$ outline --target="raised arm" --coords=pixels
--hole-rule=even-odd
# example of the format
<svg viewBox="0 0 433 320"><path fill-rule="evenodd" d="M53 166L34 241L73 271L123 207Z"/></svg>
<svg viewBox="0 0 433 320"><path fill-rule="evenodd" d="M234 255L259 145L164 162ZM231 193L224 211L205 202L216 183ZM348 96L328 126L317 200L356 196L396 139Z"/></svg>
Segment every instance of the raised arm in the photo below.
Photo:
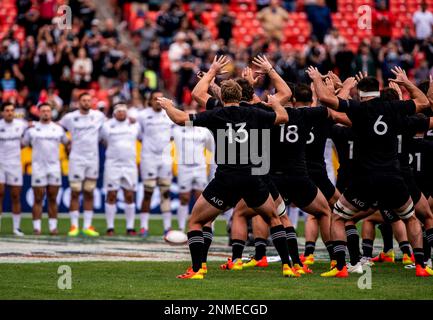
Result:
<svg viewBox="0 0 433 320"><path fill-rule="evenodd" d="M216 55L208 72L203 75L203 76L194 88L192 94L193 99L197 101L200 106L205 106L208 100L211 96L208 93L208 91L213 79L215 78L217 74L221 72L222 68L227 65L230 61L226 56L222 56L218 57L218 59Z"/></svg>
<svg viewBox="0 0 433 320"><path fill-rule="evenodd" d="M276 114L275 122L274 123L275 125L279 124L286 123L289 121L289 117L286 111L282 105L280 103L276 95L268 95L268 101L266 104L273 109L273 110Z"/></svg>
<svg viewBox="0 0 433 320"><path fill-rule="evenodd" d="M316 94L319 100L324 106L337 110L339 105L339 102L337 97L334 93L329 90L325 84L322 79L322 75L320 73L317 68L310 66L306 71L310 78L312 79Z"/></svg>
<svg viewBox="0 0 433 320"><path fill-rule="evenodd" d="M157 101L166 112L169 118L175 123L181 126L184 126L186 122L188 122L190 118L189 119L189 114L183 111L176 108L172 100L162 97L161 98L157 98Z"/></svg>
<svg viewBox="0 0 433 320"><path fill-rule="evenodd" d="M344 81L340 90L336 96L340 98L346 100L350 98L350 91L356 86L357 82L355 78L356 77L349 77Z"/></svg>
<svg viewBox="0 0 433 320"><path fill-rule="evenodd" d="M391 70L397 77L394 79L389 79L389 81L393 82L406 88L409 93L411 98L414 102L416 106L416 111L417 113L430 106L430 102L424 93L413 83L407 77L406 73L403 69L399 67L395 67L395 68Z"/></svg>
<svg viewBox="0 0 433 320"><path fill-rule="evenodd" d="M275 88L276 92L275 96L281 104L286 104L291 97L292 93L290 88L284 80L276 71L272 66L272 65L269 61L266 56L258 56L254 58L253 63L255 65L259 68L259 73L267 74L270 78L272 83Z"/></svg>

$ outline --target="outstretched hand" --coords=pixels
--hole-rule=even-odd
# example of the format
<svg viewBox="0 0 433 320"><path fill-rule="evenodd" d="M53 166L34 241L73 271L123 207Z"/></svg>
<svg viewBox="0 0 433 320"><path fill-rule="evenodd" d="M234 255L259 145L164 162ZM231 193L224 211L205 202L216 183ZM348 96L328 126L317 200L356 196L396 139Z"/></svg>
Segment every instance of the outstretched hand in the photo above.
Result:
<svg viewBox="0 0 433 320"><path fill-rule="evenodd" d="M272 65L269 61L266 56L262 55L264 56L258 56L253 59L252 63L260 69L256 71L259 73L266 74L268 74L273 69Z"/></svg>
<svg viewBox="0 0 433 320"><path fill-rule="evenodd" d="M400 67L397 66L390 70L397 77L394 79L389 79L390 82L393 82L399 85L402 85L409 82L409 80L405 71Z"/></svg>
<svg viewBox="0 0 433 320"><path fill-rule="evenodd" d="M313 80L318 79L322 80L323 76L321 74L318 70L317 67L309 66L306 71L306 72L311 79Z"/></svg>
<svg viewBox="0 0 433 320"><path fill-rule="evenodd" d="M247 67L243 69L242 74L242 78L248 81L251 86L255 86L261 77L261 75L260 75L256 77L253 76L253 70L249 67Z"/></svg>
<svg viewBox="0 0 433 320"><path fill-rule="evenodd" d="M157 97L157 103L164 109L166 109L170 107L174 107L174 105L173 101L167 98L163 97L159 97L158 99Z"/></svg>
<svg viewBox="0 0 433 320"><path fill-rule="evenodd" d="M212 70L217 74L223 74L229 72L221 70L227 65L230 63L230 59L226 56L222 55L218 57L216 55L210 67L210 70Z"/></svg>
<svg viewBox="0 0 433 320"><path fill-rule="evenodd" d="M367 72L363 71L365 72L359 71L358 74L355 75L355 78L357 82L358 82L367 77L368 77L368 76Z"/></svg>
<svg viewBox="0 0 433 320"><path fill-rule="evenodd" d="M400 87L397 83L393 82L390 81L389 83L389 87L393 89L398 93L399 99L399 100L403 100L403 97L402 92Z"/></svg>

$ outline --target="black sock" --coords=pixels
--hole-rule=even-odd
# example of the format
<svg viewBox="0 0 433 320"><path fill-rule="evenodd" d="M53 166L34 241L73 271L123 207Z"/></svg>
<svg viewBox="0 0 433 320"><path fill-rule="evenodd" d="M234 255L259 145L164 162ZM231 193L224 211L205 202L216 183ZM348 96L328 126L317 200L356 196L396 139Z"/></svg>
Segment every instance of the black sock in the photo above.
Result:
<svg viewBox="0 0 433 320"><path fill-rule="evenodd" d="M300 262L299 254L297 238L296 232L294 228L295 227L289 227L285 228L287 242L288 246L289 254L294 264L298 264L303 267L301 260Z"/></svg>
<svg viewBox="0 0 433 320"><path fill-rule="evenodd" d="M433 228L432 228L425 230L426 238L426 239L428 243L431 246L429 247L433 247Z"/></svg>
<svg viewBox="0 0 433 320"><path fill-rule="evenodd" d="M432 248L428 242L425 230L423 230L423 242L424 256L424 260L427 261L431 258L432 250Z"/></svg>
<svg viewBox="0 0 433 320"><path fill-rule="evenodd" d="M237 239L233 239L232 242L232 261L236 260L234 259L242 258L243 251L245 246L245 241Z"/></svg>
<svg viewBox="0 0 433 320"><path fill-rule="evenodd" d="M349 253L350 258L350 262L352 266L356 265L360 260L359 236L357 229L355 225L349 225L345 227L347 239L347 245Z"/></svg>
<svg viewBox="0 0 433 320"><path fill-rule="evenodd" d="M266 256L266 251L267 243L266 239L260 238L255 238L254 243L255 241L255 254L254 258L257 260L259 260Z"/></svg>
<svg viewBox="0 0 433 320"><path fill-rule="evenodd" d="M401 251L403 254L407 254L410 258L411 254L410 245L408 241L403 241L399 243L399 247Z"/></svg>
<svg viewBox="0 0 433 320"><path fill-rule="evenodd" d="M415 264L417 265L421 265L422 269L423 268L425 267L424 260L424 253L422 248L413 248L413 251L415 259Z"/></svg>
<svg viewBox="0 0 433 320"><path fill-rule="evenodd" d="M305 244L304 256L306 257L307 256L314 253L315 249L315 242L311 241L306 241Z"/></svg>
<svg viewBox="0 0 433 320"><path fill-rule="evenodd" d="M373 248L373 240L368 239L364 239L363 238L362 243L363 256L368 258L372 258Z"/></svg>
<svg viewBox="0 0 433 320"><path fill-rule="evenodd" d="M278 226L271 227L270 230L271 238L276 249L281 259L282 264L288 264L290 267L291 265L289 258L289 252L287 244L286 235L286 233L283 226L281 225L276 225Z"/></svg>
<svg viewBox="0 0 433 320"><path fill-rule="evenodd" d="M393 235L392 226L389 224L385 223L378 226L379 230L381 231L384 244L383 251L385 253L392 249L393 249Z"/></svg>
<svg viewBox="0 0 433 320"><path fill-rule="evenodd" d="M208 227L204 226L206 227L203 227L204 248L203 249L202 262L206 263L207 261L207 257L209 249L211 245L213 239L213 235L212 228Z"/></svg>
<svg viewBox="0 0 433 320"><path fill-rule="evenodd" d="M187 233L188 239L188 243L191 255L192 261L192 267L194 272L198 272L201 267L203 250L204 245L203 232L200 230L194 230Z"/></svg>
<svg viewBox="0 0 433 320"><path fill-rule="evenodd" d="M334 255L334 256L337 261L337 268L338 270L342 270L346 264L345 258L346 252L345 254L346 246L346 242L344 241L333 241Z"/></svg>
<svg viewBox="0 0 433 320"><path fill-rule="evenodd" d="M328 241L323 243L325 244L325 245L329 255L330 261L335 260L334 249L334 245L333 241Z"/></svg>

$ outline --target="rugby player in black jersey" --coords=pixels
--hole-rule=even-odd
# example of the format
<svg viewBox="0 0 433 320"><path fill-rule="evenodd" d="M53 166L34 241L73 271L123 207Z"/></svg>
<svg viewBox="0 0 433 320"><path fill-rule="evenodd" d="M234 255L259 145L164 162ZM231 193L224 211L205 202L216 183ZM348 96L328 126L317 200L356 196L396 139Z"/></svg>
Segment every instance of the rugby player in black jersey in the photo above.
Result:
<svg viewBox="0 0 433 320"><path fill-rule="evenodd" d="M288 121L288 114L274 96L268 96L268 104L275 112L269 112L254 108L239 106L242 93L241 88L234 80L227 80L221 83L221 97L224 107L191 115L176 108L171 100L163 98L157 100L166 111L168 116L178 125L191 125L207 127L212 133L216 142L215 162L218 166L215 177L205 189L195 204L189 221L188 242L192 259L192 267L184 274L178 277L185 279L203 279L203 275L200 271L204 243L202 229L205 224L214 219L227 208L235 206L242 199L259 214L263 217L270 227L271 237L281 259L284 276L295 276L289 265L290 263L285 231L280 221L267 184L262 180L261 175L268 170L269 156L263 151L264 157L258 159L254 153L257 149L257 144L263 141L253 141L260 129L265 138L267 130L274 126ZM210 69L200 81L210 82L215 76L229 61L223 56L215 59ZM269 142L265 140L261 147L266 148Z"/></svg>
<svg viewBox="0 0 433 320"><path fill-rule="evenodd" d="M236 270L242 270L244 265L241 259L247 237L247 218L256 215L255 211L247 206L245 201L241 200L236 206L232 216L231 233L232 255L225 264L221 265L221 269ZM210 77L203 79L203 75L199 75L201 79L192 92L193 98L201 105L206 107L206 110L211 110L222 107L219 93L221 90ZM242 89L242 96L240 105L243 106L261 109L265 111L272 111L269 107L262 103L260 99L254 93L254 89L251 84L257 83L259 77L254 78L251 68L246 67L243 71L242 78L235 79ZM256 72L267 74L276 90L275 97L279 102L284 104L291 97L291 91L285 82L272 67L272 66L265 56L255 58L254 62L259 69ZM259 267L267 266L266 251L266 239L269 233L269 227L265 222L265 226L256 226L255 230L259 235L255 242L256 246L256 257L260 257L258 261L254 259L250 260L246 265L246 267L252 266L255 261ZM280 216L285 213L285 207L282 199L274 185L265 174L262 179L267 184ZM299 256L297 246L296 233L294 239L291 233L287 235L290 254L296 251L297 260L292 257L293 261L299 261ZM281 220L287 233L291 226L290 221L282 216ZM213 98L207 91L217 92ZM302 268L302 264L297 264L295 268ZM299 270L300 273L306 273L302 270ZM259 155L262 150L258 150ZM259 237L262 235L263 239Z"/></svg>
<svg viewBox="0 0 433 320"><path fill-rule="evenodd" d="M426 96L413 84L409 81L404 71L398 67L392 70L397 78L390 80L405 87L414 99L406 101L383 101L379 99L379 83L374 77L363 78L357 85L361 101L339 99L326 86L322 80L322 76L315 67L310 67L307 71L314 84L319 99L323 104L340 112L346 112L352 123L352 128L359 142L358 157L353 179L334 207L331 231L334 247L334 252L337 263L336 267L321 275L325 277L347 277L348 273L345 261L346 237L344 229L345 221L352 218L358 212L376 206L380 209L393 211L401 218L406 225L407 232L414 251L417 276L428 276L433 275L433 270L425 266L422 245L421 227L419 221L414 215L414 205L406 185L401 175L397 154L399 127L403 118L421 111L430 105Z"/></svg>

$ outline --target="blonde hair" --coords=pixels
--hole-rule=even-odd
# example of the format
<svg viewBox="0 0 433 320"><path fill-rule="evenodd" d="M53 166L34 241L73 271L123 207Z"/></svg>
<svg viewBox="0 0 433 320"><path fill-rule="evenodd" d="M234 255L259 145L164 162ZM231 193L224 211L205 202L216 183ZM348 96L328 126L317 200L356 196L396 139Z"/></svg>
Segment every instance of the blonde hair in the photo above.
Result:
<svg viewBox="0 0 433 320"><path fill-rule="evenodd" d="M234 80L226 80L221 82L221 98L224 103L238 103L241 101L242 95L242 89L240 85Z"/></svg>

